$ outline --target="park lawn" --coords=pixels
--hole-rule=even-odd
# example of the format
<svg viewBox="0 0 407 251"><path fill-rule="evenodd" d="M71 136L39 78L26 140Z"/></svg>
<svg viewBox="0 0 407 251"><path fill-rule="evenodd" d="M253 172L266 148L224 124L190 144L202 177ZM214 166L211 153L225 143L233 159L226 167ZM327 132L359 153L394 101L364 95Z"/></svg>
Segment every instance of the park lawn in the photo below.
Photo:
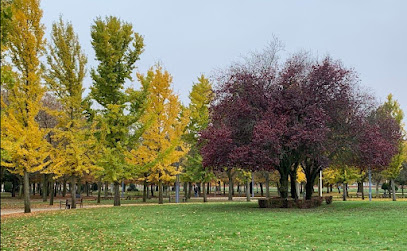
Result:
<svg viewBox="0 0 407 251"><path fill-rule="evenodd" d="M327 250L407 250L407 202L381 202L356 201L340 202L336 201L332 204L315 209L259 209L256 203L237 202L197 203L154 205L67 210L43 213L28 217L5 217L1 223L1 250L28 249L76 250L91 249L125 250L132 249L141 249L146 250L167 249L243 250L247 249L266 250L302 250L306 249Z"/></svg>

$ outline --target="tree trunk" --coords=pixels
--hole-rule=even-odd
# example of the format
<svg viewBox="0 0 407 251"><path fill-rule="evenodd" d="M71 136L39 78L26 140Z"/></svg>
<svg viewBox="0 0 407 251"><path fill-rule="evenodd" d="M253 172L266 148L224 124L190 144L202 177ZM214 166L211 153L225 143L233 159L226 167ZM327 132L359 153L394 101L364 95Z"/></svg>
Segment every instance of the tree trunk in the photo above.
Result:
<svg viewBox="0 0 407 251"><path fill-rule="evenodd" d="M12 181L12 187L11 196L14 197L16 196L16 182L14 178Z"/></svg>
<svg viewBox="0 0 407 251"><path fill-rule="evenodd" d="M205 183L202 183L203 193L203 202L207 202L207 190L206 192L207 187Z"/></svg>
<svg viewBox="0 0 407 251"><path fill-rule="evenodd" d="M211 186L210 187L210 182L208 182L207 185L207 192L206 190L207 194L210 194Z"/></svg>
<svg viewBox="0 0 407 251"><path fill-rule="evenodd" d="M263 183L260 183L261 197L265 196L264 195L263 188Z"/></svg>
<svg viewBox="0 0 407 251"><path fill-rule="evenodd" d="M329 185L328 183L326 189L327 187L327 193L331 192L329 190Z"/></svg>
<svg viewBox="0 0 407 251"><path fill-rule="evenodd" d="M229 187L228 196L228 200L231 201L233 200L233 179L232 174L230 169L228 169L227 172L228 177L229 181Z"/></svg>
<svg viewBox="0 0 407 251"><path fill-rule="evenodd" d="M223 195L227 194L226 193L226 184L227 183L223 182Z"/></svg>
<svg viewBox="0 0 407 251"><path fill-rule="evenodd" d="M29 182L29 174L25 169L24 172L24 213L29 213L31 212L30 201L30 191Z"/></svg>
<svg viewBox="0 0 407 251"><path fill-rule="evenodd" d="M330 184L330 192L334 191L333 190L333 186L334 185Z"/></svg>
<svg viewBox="0 0 407 251"><path fill-rule="evenodd" d="M361 192L362 190L361 194L362 192L362 200L366 199L365 198L365 193L364 192L363 181L362 183L362 187L360 188L362 188Z"/></svg>
<svg viewBox="0 0 407 251"><path fill-rule="evenodd" d="M114 183L114 206L120 206L120 183L116 181Z"/></svg>
<svg viewBox="0 0 407 251"><path fill-rule="evenodd" d="M162 181L160 178L158 186L159 190L158 193L159 191L159 204L163 204L163 188Z"/></svg>
<svg viewBox="0 0 407 251"><path fill-rule="evenodd" d="M281 198L286 199L287 199L288 195L288 174L284 173L285 172L280 172L280 194Z"/></svg>
<svg viewBox="0 0 407 251"><path fill-rule="evenodd" d="M250 183L251 183L249 179L247 179L246 184L246 189L245 187L246 193L246 201L249 202L250 202Z"/></svg>
<svg viewBox="0 0 407 251"><path fill-rule="evenodd" d="M343 201L346 201L347 199L347 184L343 183Z"/></svg>
<svg viewBox="0 0 407 251"><path fill-rule="evenodd" d="M266 172L265 177L266 183L265 181L266 196L268 198L270 198L270 188L269 190L270 183L269 172Z"/></svg>
<svg viewBox="0 0 407 251"><path fill-rule="evenodd" d="M305 198L306 200L310 200L312 196L313 192L313 188L314 184L313 182L307 182L305 185L305 191L306 195Z"/></svg>
<svg viewBox="0 0 407 251"><path fill-rule="evenodd" d="M291 198L292 198L297 201L298 197L296 186L296 179L297 179L296 175L296 171L292 171L291 170L290 175L291 194ZM295 172L295 174L293 173Z"/></svg>
<svg viewBox="0 0 407 251"><path fill-rule="evenodd" d="M363 183L361 182L357 182L358 188L357 193L362 193L363 187Z"/></svg>
<svg viewBox="0 0 407 251"><path fill-rule="evenodd" d="M185 202L187 201L188 197L188 183L186 182L183 183L184 194L184 198Z"/></svg>
<svg viewBox="0 0 407 251"><path fill-rule="evenodd" d="M151 197L154 197L154 187L152 183L150 189L151 187L150 191L151 189Z"/></svg>
<svg viewBox="0 0 407 251"><path fill-rule="evenodd" d="M71 182L71 198L72 202L71 203L71 207L72 209L76 208L76 178L73 174Z"/></svg>
<svg viewBox="0 0 407 251"><path fill-rule="evenodd" d="M86 189L86 193L88 198L89 196L89 192L90 188L89 190L89 184L87 180L85 183Z"/></svg>
<svg viewBox="0 0 407 251"><path fill-rule="evenodd" d="M147 179L145 176L143 184L143 202L146 202L147 200L147 192L148 194L147 190L148 186Z"/></svg>
<svg viewBox="0 0 407 251"><path fill-rule="evenodd" d="M396 197L395 182L393 178L391 180L392 197L392 200L395 201L396 201Z"/></svg>
<svg viewBox="0 0 407 251"><path fill-rule="evenodd" d="M46 202L47 200L47 195L48 181L47 183L48 179L47 174L43 174L43 186L42 184L43 190L42 192L43 202Z"/></svg>
<svg viewBox="0 0 407 251"><path fill-rule="evenodd" d="M35 183L32 184L33 186L32 192L34 196L35 195L35 191L36 193L35 188ZM13 189L14 187L14 181L13 183ZM15 193L14 196L11 197L15 197Z"/></svg>
<svg viewBox="0 0 407 251"><path fill-rule="evenodd" d="M101 178L100 177L98 181L98 192L97 199L97 203L100 204L101 200L102 183Z"/></svg>
<svg viewBox="0 0 407 251"><path fill-rule="evenodd" d="M50 204L48 205L53 205L54 199L54 192L55 186L53 185L55 185L53 180L51 177L51 182L49 182L50 184Z"/></svg>
<svg viewBox="0 0 407 251"><path fill-rule="evenodd" d="M190 199L192 195L193 185L192 187L192 182L188 182L188 199Z"/></svg>
<svg viewBox="0 0 407 251"><path fill-rule="evenodd" d="M104 193L105 199L108 197L109 184L106 180L105 185Z"/></svg>
<svg viewBox="0 0 407 251"><path fill-rule="evenodd" d="M66 195L67 188L66 187L66 182L67 184L66 179L63 179L63 187L62 196L65 197Z"/></svg>

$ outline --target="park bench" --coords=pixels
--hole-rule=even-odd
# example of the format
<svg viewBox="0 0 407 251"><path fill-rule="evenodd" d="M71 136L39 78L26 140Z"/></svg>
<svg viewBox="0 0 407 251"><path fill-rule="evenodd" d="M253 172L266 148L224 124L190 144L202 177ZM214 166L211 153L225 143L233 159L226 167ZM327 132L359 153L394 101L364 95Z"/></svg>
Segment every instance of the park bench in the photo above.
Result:
<svg viewBox="0 0 407 251"><path fill-rule="evenodd" d="M66 199L65 204L65 209L71 209L71 204L69 200L70 199ZM78 199L76 203L78 206L78 203L81 209L83 206L83 198L79 198L81 199ZM60 204L60 209L62 209L62 203L63 205L62 201L63 202L61 199Z"/></svg>
<svg viewBox="0 0 407 251"><path fill-rule="evenodd" d="M361 192L357 192L356 195L357 198L362 197L362 193Z"/></svg>

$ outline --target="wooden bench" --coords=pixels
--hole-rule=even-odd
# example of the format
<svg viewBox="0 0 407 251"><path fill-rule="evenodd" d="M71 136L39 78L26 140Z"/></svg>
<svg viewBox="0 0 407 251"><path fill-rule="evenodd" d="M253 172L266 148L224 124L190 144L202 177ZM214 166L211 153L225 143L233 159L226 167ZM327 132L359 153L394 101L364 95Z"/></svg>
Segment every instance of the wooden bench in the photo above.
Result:
<svg viewBox="0 0 407 251"><path fill-rule="evenodd" d="M71 204L69 200L70 199L66 199L65 204L65 209L71 209ZM81 198L77 200L76 202L77 206L79 203L80 208L83 208L83 198ZM62 209L62 202L64 201L60 201L60 209Z"/></svg>

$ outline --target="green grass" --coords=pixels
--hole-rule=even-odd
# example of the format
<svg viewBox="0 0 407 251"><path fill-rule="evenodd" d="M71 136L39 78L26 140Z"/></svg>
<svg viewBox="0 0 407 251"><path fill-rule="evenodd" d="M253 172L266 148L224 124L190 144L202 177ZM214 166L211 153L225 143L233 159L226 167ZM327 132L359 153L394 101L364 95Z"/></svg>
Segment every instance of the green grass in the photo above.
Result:
<svg viewBox="0 0 407 251"><path fill-rule="evenodd" d="M316 209L259 209L256 203L226 203L149 205L141 206L71 210L43 213L28 217L13 217L1 219L1 250L28 249L77 250L91 249L120 250L137 249L150 250L165 249L214 250L268 250L302 250L306 249L327 250L407 250L407 202L335 202L331 205L325 205Z"/></svg>

